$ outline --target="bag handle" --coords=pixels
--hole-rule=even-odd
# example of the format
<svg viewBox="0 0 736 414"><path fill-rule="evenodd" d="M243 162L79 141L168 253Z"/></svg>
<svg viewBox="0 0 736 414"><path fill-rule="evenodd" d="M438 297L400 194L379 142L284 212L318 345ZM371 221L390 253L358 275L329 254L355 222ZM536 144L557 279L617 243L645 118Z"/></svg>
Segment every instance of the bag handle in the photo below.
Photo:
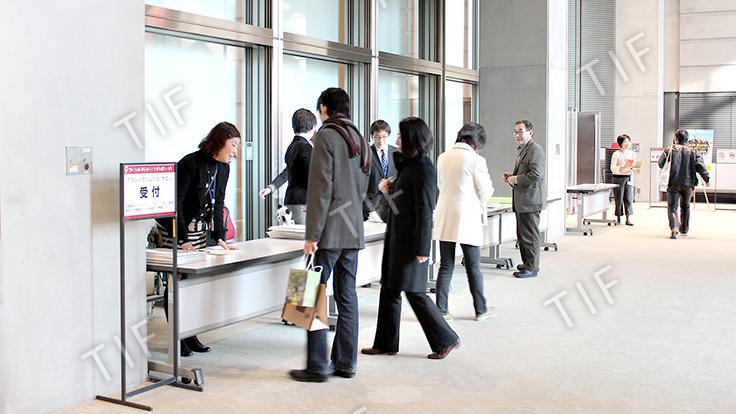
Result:
<svg viewBox="0 0 736 414"><path fill-rule="evenodd" d="M311 255L306 255L304 256L305 262L305 269L317 272L322 273L324 267L320 266L314 266L314 254L309 254Z"/></svg>

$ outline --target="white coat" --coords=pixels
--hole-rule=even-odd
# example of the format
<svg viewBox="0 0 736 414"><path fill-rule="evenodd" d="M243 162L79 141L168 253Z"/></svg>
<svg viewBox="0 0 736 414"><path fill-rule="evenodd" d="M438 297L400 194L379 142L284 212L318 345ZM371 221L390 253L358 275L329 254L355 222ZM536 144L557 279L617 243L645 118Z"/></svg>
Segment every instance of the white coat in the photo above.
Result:
<svg viewBox="0 0 736 414"><path fill-rule="evenodd" d="M433 239L477 246L483 245L484 237L484 225L487 221L486 208L487 201L493 194L494 190L485 158L477 154L472 147L464 143L455 143L453 147L439 156L437 163L438 176L439 198L436 206L433 233Z"/></svg>

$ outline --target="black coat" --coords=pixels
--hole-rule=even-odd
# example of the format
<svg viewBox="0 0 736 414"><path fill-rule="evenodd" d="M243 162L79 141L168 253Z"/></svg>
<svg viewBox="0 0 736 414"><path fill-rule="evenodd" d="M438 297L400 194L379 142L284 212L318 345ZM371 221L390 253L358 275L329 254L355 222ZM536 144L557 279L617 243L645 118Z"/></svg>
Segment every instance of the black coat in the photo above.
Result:
<svg viewBox="0 0 736 414"><path fill-rule="evenodd" d="M696 174L700 175L707 184L710 179L703 157L694 150L686 146L679 145L667 148L661 155L657 165L663 169L669 157L671 164L668 185L668 189L676 190L680 187L694 187L698 185L698 179ZM672 153L670 159L670 152Z"/></svg>
<svg viewBox="0 0 736 414"><path fill-rule="evenodd" d="M220 239L225 240L226 231L223 212L226 186L229 178L230 166L226 163L219 162L202 150L198 150L183 157L177 164L177 236L179 244L186 242L188 238L188 231L187 227L194 218L207 223L213 221L214 228L210 229L211 238L215 241ZM171 219L156 219L171 235ZM215 201L213 209L210 187L213 183L215 187Z"/></svg>
<svg viewBox="0 0 736 414"><path fill-rule="evenodd" d="M285 160L286 168L275 178L271 184L276 188L282 186L288 179L288 185L285 195L284 204L289 205L295 204L300 205L306 204L307 191L308 187L308 175L312 152L312 146L305 137L295 136L287 149L285 156Z"/></svg>
<svg viewBox="0 0 736 414"><path fill-rule="evenodd" d="M387 288L412 292L426 292L429 260L421 264L416 261L417 256L430 256L432 228L432 216L436 201L437 191L436 169L428 157L424 156L407 159L399 152L395 152L394 159L398 175L391 190L391 196L395 209L388 208L387 226L384 247L381 284Z"/></svg>

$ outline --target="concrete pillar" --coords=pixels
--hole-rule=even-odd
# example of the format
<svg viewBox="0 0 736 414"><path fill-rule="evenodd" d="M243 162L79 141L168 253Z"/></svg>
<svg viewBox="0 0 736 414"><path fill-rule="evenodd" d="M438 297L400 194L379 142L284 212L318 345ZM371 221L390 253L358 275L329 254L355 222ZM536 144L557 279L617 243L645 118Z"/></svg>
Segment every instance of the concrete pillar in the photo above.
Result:
<svg viewBox="0 0 736 414"><path fill-rule="evenodd" d="M480 82L479 121L486 128L490 141L482 153L488 161L489 170L494 181L497 195L506 196L511 194L510 188L501 181L501 172L513 170L517 153L516 145L512 134L515 120L528 119L534 124L535 139L547 152L547 181L549 199L561 199L550 205L550 238L564 234L565 155L565 121L567 82L567 5L565 0L480 0Z"/></svg>
<svg viewBox="0 0 736 414"><path fill-rule="evenodd" d="M640 145L639 159L644 161L642 171L634 180L634 184L639 190L635 197L637 201L649 201L650 193L655 197L656 165L649 163L649 148L653 146L661 146L663 138L663 100L665 72L664 65L664 0L616 0L616 55L621 65L617 73L615 105L616 110L615 127L616 136L623 133L629 134L634 142ZM652 179L650 183L650 167L654 168L651 172ZM602 144L607 145L610 141L605 140ZM664 141L670 141L666 136Z"/></svg>

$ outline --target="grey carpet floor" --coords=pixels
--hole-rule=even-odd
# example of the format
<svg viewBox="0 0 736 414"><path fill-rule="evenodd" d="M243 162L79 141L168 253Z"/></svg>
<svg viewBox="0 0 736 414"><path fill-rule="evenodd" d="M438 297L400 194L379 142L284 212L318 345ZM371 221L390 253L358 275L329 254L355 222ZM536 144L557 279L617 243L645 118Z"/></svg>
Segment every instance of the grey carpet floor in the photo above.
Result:
<svg viewBox="0 0 736 414"><path fill-rule="evenodd" d="M161 413L480 413L736 413L736 271L736 211L709 211L699 205L693 213L691 236L670 241L664 209L637 206L634 227L596 227L595 237L567 236L559 240L560 252L543 252L540 278L517 280L506 270L485 269L485 290L489 303L499 308L497 317L481 322L474 322L472 303L463 269L456 267L449 311L457 317L451 324L461 338L462 346L442 361L428 360L429 347L406 301L402 318L401 349L397 356L359 356L358 376L351 380L335 378L324 384L297 383L288 379L288 370L305 366L305 334L301 329L282 325L278 312L199 336L213 347L213 352L185 359L185 364L204 368L206 385L203 393L167 387L134 398ZM374 333L379 286L359 289L361 315L360 346L371 346ZM138 411L94 401L67 411L71 413L130 413ZM572 324L570 328L554 304L544 305L551 298L565 293L559 298ZM600 271L601 283L610 285L608 299L593 276ZM501 252L518 260L518 252L509 244ZM161 330L155 321L152 330Z"/></svg>

